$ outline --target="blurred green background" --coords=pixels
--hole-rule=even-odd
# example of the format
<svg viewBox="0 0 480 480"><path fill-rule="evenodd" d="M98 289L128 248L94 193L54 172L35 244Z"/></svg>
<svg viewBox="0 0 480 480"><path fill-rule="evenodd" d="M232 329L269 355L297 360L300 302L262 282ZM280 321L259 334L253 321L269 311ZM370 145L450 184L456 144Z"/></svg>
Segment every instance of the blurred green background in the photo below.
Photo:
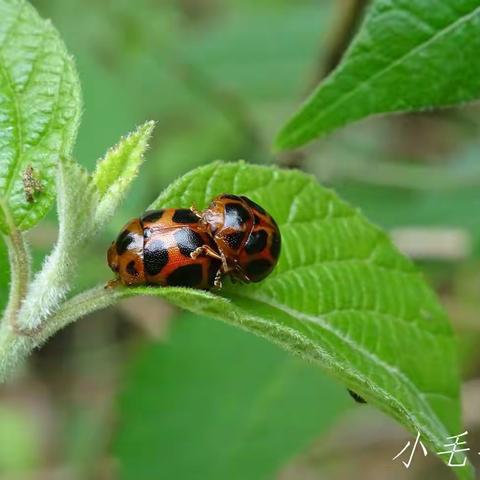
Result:
<svg viewBox="0 0 480 480"><path fill-rule="evenodd" d="M110 279L104 251L127 219L138 216L170 181L197 166L219 159L278 164L311 172L361 209L372 221L391 231L393 238L405 252L415 257L450 313L461 342L462 366L465 380L465 415L474 462L480 449L480 106L371 119L346 128L301 150L276 154L271 147L276 132L313 87L329 71L347 27L351 35L360 17L357 0L33 0L41 15L52 19L76 60L84 95L84 114L76 149L77 160L92 170L107 148L147 118L158 122L145 164L118 216L87 251L79 270L78 290ZM411 438L391 421L367 405L357 408L343 387L328 379L315 367L300 362L261 339L251 337L230 327L182 313L156 298L137 298L93 315L61 332L19 369L16 377L0 391L0 479L388 479L453 478L434 456L418 456L409 471L392 458ZM55 211L29 234L37 268L56 239ZM0 264L0 307L4 304L9 266ZM350 14L356 11L357 21L349 25Z"/></svg>

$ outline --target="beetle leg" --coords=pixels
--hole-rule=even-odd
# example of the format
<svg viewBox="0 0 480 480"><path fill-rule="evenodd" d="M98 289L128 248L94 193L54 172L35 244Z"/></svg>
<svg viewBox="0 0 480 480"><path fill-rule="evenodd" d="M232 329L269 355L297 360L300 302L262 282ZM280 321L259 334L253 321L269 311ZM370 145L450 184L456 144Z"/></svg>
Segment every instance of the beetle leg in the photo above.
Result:
<svg viewBox="0 0 480 480"><path fill-rule="evenodd" d="M221 276L222 278L222 269L219 269L216 274L214 281L214 288L217 289L221 289L222 287Z"/></svg>
<svg viewBox="0 0 480 480"><path fill-rule="evenodd" d="M240 265L236 264L234 269L235 273L235 277L239 280L246 283L250 283L251 281L243 269Z"/></svg>
<svg viewBox="0 0 480 480"><path fill-rule="evenodd" d="M191 258L194 259L198 258L201 255L205 255L214 258L218 260L222 260L222 257L209 246L207 245L202 245L194 250L190 255Z"/></svg>
<svg viewBox="0 0 480 480"><path fill-rule="evenodd" d="M219 254L208 245L202 245L193 251L190 255L191 258L194 259L201 255L205 255L216 259L222 261L222 269L225 274L227 272L232 269L228 265L226 257L223 253Z"/></svg>
<svg viewBox="0 0 480 480"><path fill-rule="evenodd" d="M221 255L222 267L223 272L226 273L231 269L228 264L227 261L226 256L225 256L222 251Z"/></svg>
<svg viewBox="0 0 480 480"><path fill-rule="evenodd" d="M105 284L104 288L106 289L110 289L115 288L121 285L122 284L120 280L117 278L118 279L110 280Z"/></svg>
<svg viewBox="0 0 480 480"><path fill-rule="evenodd" d="M190 208L190 209L196 216L200 218L202 217L202 213L196 208L195 204L192 204Z"/></svg>

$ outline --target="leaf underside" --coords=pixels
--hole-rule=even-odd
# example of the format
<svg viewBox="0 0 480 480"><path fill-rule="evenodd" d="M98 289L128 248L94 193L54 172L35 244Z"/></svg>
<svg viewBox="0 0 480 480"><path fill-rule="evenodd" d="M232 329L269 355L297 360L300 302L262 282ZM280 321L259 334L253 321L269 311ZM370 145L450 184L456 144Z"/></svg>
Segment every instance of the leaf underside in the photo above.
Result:
<svg viewBox="0 0 480 480"><path fill-rule="evenodd" d="M480 0L376 0L373 4L359 32L338 68L324 80L282 130L277 139L277 147L282 148L293 148L304 144L317 137L342 126L370 115L393 112L401 112L447 106L478 99L480 95L480 63L477 58L480 47Z"/></svg>
<svg viewBox="0 0 480 480"><path fill-rule="evenodd" d="M434 294L410 261L401 255L382 231L368 222L360 213L339 199L333 192L318 185L313 178L300 172L235 163L225 164L218 162L194 170L170 186L150 208L198 206L203 209L215 195L224 192L246 195L267 209L279 224L282 236L282 251L278 266L266 280L258 284L235 286L228 284L218 293L182 288L124 288L119 295L147 294L161 296L186 309L220 319L268 338L308 360L316 362L327 372L415 432L419 431L432 449L442 449L446 436L460 433L459 379L457 369L456 346L448 320ZM471 478L468 468L454 470L464 478Z"/></svg>
<svg viewBox="0 0 480 480"><path fill-rule="evenodd" d="M7 233L13 227L25 230L37 223L46 213L54 201L56 169L59 158L70 156L80 116L80 89L74 64L57 33L49 21L42 20L32 6L22 0L0 0L0 231Z"/></svg>

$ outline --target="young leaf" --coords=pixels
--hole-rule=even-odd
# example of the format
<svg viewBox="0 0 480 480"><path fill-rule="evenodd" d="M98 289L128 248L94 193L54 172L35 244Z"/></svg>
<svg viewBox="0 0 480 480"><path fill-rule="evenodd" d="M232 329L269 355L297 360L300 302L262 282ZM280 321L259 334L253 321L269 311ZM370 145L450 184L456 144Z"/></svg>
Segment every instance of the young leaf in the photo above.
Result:
<svg viewBox="0 0 480 480"><path fill-rule="evenodd" d="M126 288L119 291L120 295L151 294L167 298L183 308L223 320L264 336L307 359L317 362L327 371L370 402L376 405L409 428L412 433L421 432L422 439L439 452L448 436L461 431L456 345L448 319L431 290L411 262L400 254L381 230L371 224L357 211L338 198L333 192L319 186L313 178L300 172L235 163L214 163L190 172L169 187L150 208L187 207L193 203L201 209L216 195L222 192L246 195L266 208L279 223L283 241L279 264L266 280L258 284L226 286L216 293L182 288ZM461 478L472 478L468 467L454 469Z"/></svg>
<svg viewBox="0 0 480 480"><path fill-rule="evenodd" d="M58 200L59 232L57 244L50 255L46 259L42 268L33 279L19 313L20 327L27 330L35 330L48 317L54 312L69 290L71 280L74 275L76 266L79 259L78 254L84 244L91 236L95 229L95 209L98 203L98 194L86 170L75 162L66 160L60 163L58 171Z"/></svg>
<svg viewBox="0 0 480 480"><path fill-rule="evenodd" d="M148 141L156 124L152 121L148 121L126 137L121 139L117 145L109 150L105 156L98 164L92 178L93 183L95 184L99 194L99 203L96 214L96 224L108 221L120 203L132 181L138 173L138 170L143 160L143 156L148 146Z"/></svg>
<svg viewBox="0 0 480 480"><path fill-rule="evenodd" d="M150 344L136 356L127 376L126 387L120 403L120 428L115 443L115 451L120 459L122 480L161 478L193 479L192 472L197 472L196 478L215 480L235 480L276 478L275 473L287 461L306 447L353 403L345 390L329 381L313 366L293 357L264 341L220 323L189 314L176 321L168 344Z"/></svg>
<svg viewBox="0 0 480 480"><path fill-rule="evenodd" d="M0 231L7 233L13 226L25 231L40 220L51 206L55 196L55 185L56 167L60 157L70 155L80 116L80 89L75 67L58 34L49 21L42 20L33 8L25 0L0 0Z"/></svg>
<svg viewBox="0 0 480 480"><path fill-rule="evenodd" d="M32 282L19 313L19 325L26 330L34 330L58 308L60 301L64 299L70 288L82 247L93 237L114 212L136 174L154 124L153 122L148 122L135 132L123 139L116 148L112 149L100 163L95 174L91 177L86 170L74 161L64 159L60 164L58 170L58 212L60 228L57 244Z"/></svg>
<svg viewBox="0 0 480 480"><path fill-rule="evenodd" d="M414 0L375 0L359 32L338 68L323 82L281 131L277 139L278 148L290 148L299 146L323 134L349 123L374 114L394 112L402 112L451 105L477 99L480 95L480 63L478 59L480 48L480 0L425 0L421 2Z"/></svg>

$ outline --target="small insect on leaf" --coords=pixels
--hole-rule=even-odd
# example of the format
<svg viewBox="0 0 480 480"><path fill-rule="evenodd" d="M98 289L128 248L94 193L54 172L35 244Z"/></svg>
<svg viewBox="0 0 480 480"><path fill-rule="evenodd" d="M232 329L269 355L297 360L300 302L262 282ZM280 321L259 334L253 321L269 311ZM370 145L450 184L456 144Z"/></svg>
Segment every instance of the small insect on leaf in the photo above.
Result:
<svg viewBox="0 0 480 480"><path fill-rule="evenodd" d="M26 199L29 203L33 203L35 200L35 195L41 193L43 189L42 182L37 174L34 169L32 165L28 165L24 171L22 176L22 180Z"/></svg>
<svg viewBox="0 0 480 480"><path fill-rule="evenodd" d="M56 193L56 182L58 165L62 158L67 158L71 155L81 112L80 86L74 62L66 50L64 43L51 23L40 17L35 9L25 0L0 0L0 206L0 232L7 234L14 228L24 231L30 229L44 217L54 202Z"/></svg>

